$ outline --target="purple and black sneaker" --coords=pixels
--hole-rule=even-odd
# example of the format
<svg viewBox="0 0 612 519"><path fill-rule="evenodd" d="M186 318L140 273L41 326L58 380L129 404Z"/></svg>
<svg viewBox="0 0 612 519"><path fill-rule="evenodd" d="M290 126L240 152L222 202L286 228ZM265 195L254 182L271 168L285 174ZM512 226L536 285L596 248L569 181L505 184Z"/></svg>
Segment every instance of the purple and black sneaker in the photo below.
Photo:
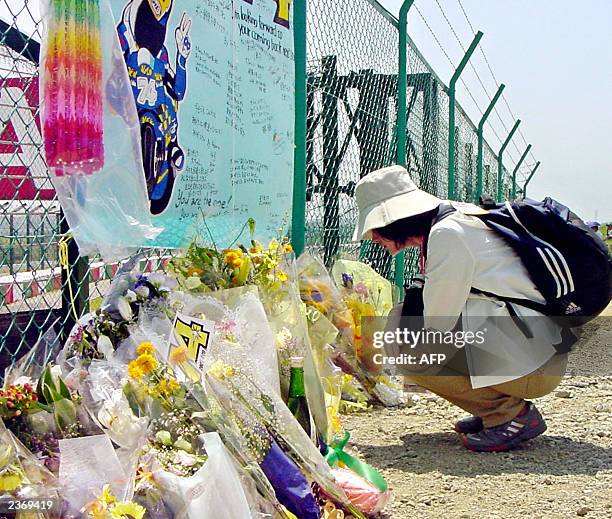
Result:
<svg viewBox="0 0 612 519"><path fill-rule="evenodd" d="M521 414L510 421L501 425L489 428L485 428L480 432L465 434L463 437L464 446L470 450L480 452L501 452L510 450L515 448L522 442L536 437L546 431L547 427L545 422L541 415L533 403L527 402L524 410Z"/></svg>
<svg viewBox="0 0 612 519"><path fill-rule="evenodd" d="M473 433L477 433L483 430L484 426L482 418L477 416L469 416L459 419L455 424L454 430L458 433L464 434Z"/></svg>

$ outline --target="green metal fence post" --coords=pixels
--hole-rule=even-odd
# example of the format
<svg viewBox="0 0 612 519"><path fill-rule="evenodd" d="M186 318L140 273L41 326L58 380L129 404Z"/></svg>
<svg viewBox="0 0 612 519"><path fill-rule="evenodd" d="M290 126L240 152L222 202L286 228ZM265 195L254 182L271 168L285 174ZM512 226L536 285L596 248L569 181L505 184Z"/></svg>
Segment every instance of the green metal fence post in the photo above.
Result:
<svg viewBox="0 0 612 519"><path fill-rule="evenodd" d="M498 165L497 188L497 203L501 202L503 199L503 154L506 148L510 142L513 136L517 130L521 122L520 118L515 123L501 147L498 153Z"/></svg>
<svg viewBox="0 0 612 519"><path fill-rule="evenodd" d="M530 150L532 146L530 143L525 150L523 154L517 163L513 171L512 178L512 199L516 199L516 175L519 169Z"/></svg>
<svg viewBox="0 0 612 519"><path fill-rule="evenodd" d="M306 85L307 80L306 63L306 0L295 0L293 21L294 37L295 73L295 85L294 168L293 191L291 236L293 247L297 256L304 250L305 244L306 191Z"/></svg>
<svg viewBox="0 0 612 519"><path fill-rule="evenodd" d="M483 159L484 129L484 125L487 119L501 95L506 85L501 84L484 113L478 124L477 133L478 144L477 171L477 185L474 200L477 203L482 194L483 186Z"/></svg>
<svg viewBox="0 0 612 519"><path fill-rule="evenodd" d="M522 195L523 199L526 198L527 194L527 186L535 174L541 163L539 160L530 174L523 187L523 191Z"/></svg>
<svg viewBox="0 0 612 519"><path fill-rule="evenodd" d="M407 118L406 116L407 108L407 21L408 13L415 0L404 0L399 12L399 45L398 68L397 111L397 137L396 164L406 166ZM394 279L395 285L399 287L400 291L400 297L403 297L404 273L405 258L403 251L395 256L395 264Z"/></svg>
<svg viewBox="0 0 612 519"><path fill-rule="evenodd" d="M469 47L455 71L450 81L448 94L449 98L449 135L448 139L449 143L448 148L448 184L447 188L448 194L448 199L455 199L455 117L456 95L456 84L461 74L468 62L483 35L482 31L478 31Z"/></svg>

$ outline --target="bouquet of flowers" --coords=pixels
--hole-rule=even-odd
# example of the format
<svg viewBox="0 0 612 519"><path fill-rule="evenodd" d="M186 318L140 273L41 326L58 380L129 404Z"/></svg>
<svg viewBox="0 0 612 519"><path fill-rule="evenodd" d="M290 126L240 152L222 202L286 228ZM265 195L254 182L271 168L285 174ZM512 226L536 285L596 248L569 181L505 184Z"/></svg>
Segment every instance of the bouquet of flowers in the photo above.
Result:
<svg viewBox="0 0 612 519"><path fill-rule="evenodd" d="M242 438L246 439L249 451L274 487L278 499L287 509L298 517L317 518L321 516L322 511L316 495L311 492L311 484L315 485L320 494L352 513L358 512L353 509L341 490L336 486L333 477L319 452L279 396L265 391L257 374L251 370L245 356L238 355L222 344L215 344L214 348L208 351L205 380L208 393L214 396L227 415L231 417Z"/></svg>
<svg viewBox="0 0 612 519"><path fill-rule="evenodd" d="M289 357L298 355L305 358L306 390L309 405L317 427L322 435L326 437L328 427L323 392L318 371L311 352L306 322L295 283L296 279L292 250L287 238L271 240L267 247L252 239L250 248L240 244L220 251L216 246L201 246L197 240L193 242L184 256L171 260L171 267L181 288L186 292L197 295L224 294L226 288L257 285L277 349L281 394L286 398L289 385ZM254 232L254 221L248 221L249 228ZM253 348L258 344L251 342Z"/></svg>
<svg viewBox="0 0 612 519"><path fill-rule="evenodd" d="M59 505L58 482L54 475L42 465L16 437L0 422L0 498L29 499L35 499L39 504L38 509L31 511L42 514L40 516L59 517Z"/></svg>
<svg viewBox="0 0 612 519"><path fill-rule="evenodd" d="M256 240L251 240L250 247L240 244L219 250L212 240L212 246L201 245L201 239L194 239L185 255L171 260L170 267L176 276L179 286L187 291L202 293L248 285L268 286L287 281L287 275L279 266L279 260L286 254L292 253L292 249L287 238L280 240L271 240L266 248ZM252 236L255 231L255 221L250 218L244 226L248 225Z"/></svg>

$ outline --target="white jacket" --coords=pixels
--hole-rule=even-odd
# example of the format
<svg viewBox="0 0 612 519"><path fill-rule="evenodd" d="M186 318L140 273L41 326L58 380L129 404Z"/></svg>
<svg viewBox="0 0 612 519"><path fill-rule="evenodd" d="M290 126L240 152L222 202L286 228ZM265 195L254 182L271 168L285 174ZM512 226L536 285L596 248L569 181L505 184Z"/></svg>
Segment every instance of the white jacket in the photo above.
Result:
<svg viewBox="0 0 612 519"><path fill-rule="evenodd" d="M526 324L535 338L529 339L512 320L506 302L470 292L472 287L501 297L525 299L542 303L546 301L530 279L519 257L499 236L478 218L472 215L484 211L475 205L452 202L456 211L433 225L428 239L425 272L426 281L423 293L425 327L444 331L453 329L461 315L463 331L486 330L486 342L482 345L467 344L465 352L473 388L489 386L521 377L539 368L557 352L553 345L561 342L561 328L546 316L525 307L512 305L518 317L528 317ZM490 317L503 317L492 323Z"/></svg>

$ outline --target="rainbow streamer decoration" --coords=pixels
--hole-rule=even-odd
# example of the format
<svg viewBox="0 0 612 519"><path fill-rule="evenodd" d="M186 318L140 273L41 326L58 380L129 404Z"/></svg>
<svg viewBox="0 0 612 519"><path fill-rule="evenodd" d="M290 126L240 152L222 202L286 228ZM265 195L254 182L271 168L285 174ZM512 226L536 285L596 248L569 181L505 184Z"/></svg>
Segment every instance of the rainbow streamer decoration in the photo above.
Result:
<svg viewBox="0 0 612 519"><path fill-rule="evenodd" d="M70 175L87 175L101 169L104 163L103 124L103 92L102 55L99 0L49 0L46 53L43 63L43 100L44 106L43 121L45 153L48 165L57 176Z"/></svg>

